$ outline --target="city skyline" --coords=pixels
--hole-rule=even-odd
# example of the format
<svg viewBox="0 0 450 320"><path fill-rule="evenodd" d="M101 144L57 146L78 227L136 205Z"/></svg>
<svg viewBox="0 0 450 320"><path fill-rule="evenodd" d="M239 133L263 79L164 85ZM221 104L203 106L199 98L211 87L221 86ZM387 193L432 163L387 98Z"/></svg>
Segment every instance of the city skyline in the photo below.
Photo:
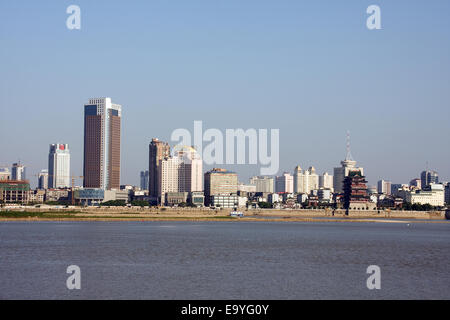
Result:
<svg viewBox="0 0 450 320"><path fill-rule="evenodd" d="M449 37L450 22L446 17L450 4L446 1L425 2L379 1L383 18L383 30L369 32L365 25L367 3L351 2L300 3L293 1L277 2L240 3L232 1L219 5L198 1L168 5L160 1L148 3L138 1L130 8L120 1L112 5L79 1L83 22L80 30L68 30L65 25L67 4L53 5L29 2L27 11L15 3L0 4L2 14L0 39L9 50L2 52L3 75L0 79L2 116L0 121L1 149L0 164L9 166L21 159L30 174L37 174L47 166L45 148L54 141L63 141L71 146L73 176L82 176L83 149L81 104L89 97L110 96L125 106L126 112L123 121L121 183L139 185L139 172L148 168L148 145L153 137L169 142L171 132L177 128L189 128L194 120L201 120L210 128L280 128L280 175L300 164L304 167L314 166L318 172L331 172L345 157L345 131L352 131L352 151L371 186L383 178L395 183L407 183L426 169L438 170L442 181L450 180L450 150L442 128L446 128L450 117L448 84L450 80L449 43L443 40ZM258 174L258 166L223 166L237 172L243 182ZM124 22L104 29L102 18ZM433 126L424 130L424 119L430 119ZM36 15L41 17L35 26ZM37 179L30 179L34 187ZM102 38L102 46L96 44Z"/></svg>
<svg viewBox="0 0 450 320"><path fill-rule="evenodd" d="M251 178L260 176L273 177L274 181L274 189L276 189L275 183L276 177L281 177L287 173L291 175L293 179L292 186L293 191L295 192L295 175L297 170L301 170L300 165L296 165L292 170L285 170L281 167L276 175L269 175L251 174L243 179L239 174L238 169L237 172L239 181L243 183L251 182ZM349 134L347 130L347 136L346 155L345 159L340 162L341 167L333 166L334 173L330 177L335 179L339 176L343 176L348 173L335 174L346 167L355 168L357 161L355 161L350 153ZM422 175L426 172L438 175L440 170L430 170L427 161L426 165L427 167L419 172L416 176L412 176L408 179L394 184L411 184L412 181L423 179ZM150 157L153 143L164 145L167 150L159 156L160 160L171 154L171 148L175 146L165 141L160 140L157 138L152 138L149 144L150 152ZM151 171L151 162L148 161L149 165L136 173L136 183L121 182L117 185L126 185L141 186L141 175L142 171ZM34 179L26 178L32 188L37 188L39 183L39 174L44 170L50 169L50 162L48 162L49 167L40 169L38 172L30 174ZM235 168L243 165L236 164L234 165L220 164L204 165L203 174L215 167L228 168L233 167ZM79 176L72 172L68 175L64 175L64 180L69 180L72 178L79 181L75 186L83 186L83 176ZM380 181L388 180L387 182L392 183L391 177L381 176L377 181L370 181L369 186L373 187L377 187ZM10 166L6 165L0 166L3 168L11 168L14 172L14 165L18 164L25 169L30 166L21 162L14 163ZM323 178L323 174L329 175L328 170L318 171L316 184L319 185L319 178ZM442 179L439 174L439 183L446 183L450 180ZM313 166L304 172L312 171L316 174L316 168ZM107 99L111 103L111 98L90 98L90 101L97 99ZM122 159L119 159L119 164L118 171L122 171L121 165ZM121 117L121 106L112 104L119 109L120 119ZM60 144L51 144L50 149L58 147ZM85 110L91 105L85 104ZM119 138L119 151L120 149L120 136ZM356 168L359 170L363 170L363 168ZM156 180L152 183L157 184ZM67 144L63 145L68 148ZM119 189L116 185L114 188ZM124 156L120 154L120 158ZM66 181L67 187L69 186ZM248 166L247 164L242 166ZM256 165L254 167L260 167Z"/></svg>

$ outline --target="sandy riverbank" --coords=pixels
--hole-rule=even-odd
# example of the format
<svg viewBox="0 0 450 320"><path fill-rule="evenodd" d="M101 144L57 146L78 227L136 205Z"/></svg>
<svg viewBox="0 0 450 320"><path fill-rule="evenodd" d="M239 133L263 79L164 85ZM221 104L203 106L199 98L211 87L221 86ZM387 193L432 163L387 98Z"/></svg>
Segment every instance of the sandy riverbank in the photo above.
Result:
<svg viewBox="0 0 450 320"><path fill-rule="evenodd" d="M0 212L0 221L116 221L277 221L328 222L393 222L413 222L418 219L422 222L446 222L444 212L392 211L351 211L348 217L342 209L334 212L330 210L276 210L270 209L241 211L245 214L245 218L234 218L229 216L230 210L221 210L182 208L87 208L74 208L25 208L7 209L3 208Z"/></svg>

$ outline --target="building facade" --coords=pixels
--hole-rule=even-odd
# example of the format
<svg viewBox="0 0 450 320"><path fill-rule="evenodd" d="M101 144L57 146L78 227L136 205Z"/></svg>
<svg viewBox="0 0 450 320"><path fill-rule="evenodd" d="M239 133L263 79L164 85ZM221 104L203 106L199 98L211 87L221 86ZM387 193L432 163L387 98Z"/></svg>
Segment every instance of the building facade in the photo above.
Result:
<svg viewBox="0 0 450 320"><path fill-rule="evenodd" d="M160 174L158 169L160 164L160 161L166 158L170 157L170 147L168 143L161 141L156 138L153 138L149 145L149 185L148 183L149 191L149 195L154 198L158 198L160 194L160 182L159 178Z"/></svg>
<svg viewBox="0 0 450 320"><path fill-rule="evenodd" d="M307 170L302 170L300 166L298 166L294 169L293 182L293 192L298 193L303 193L310 194L312 190L316 190L319 189L319 178L314 167L311 167Z"/></svg>
<svg viewBox="0 0 450 320"><path fill-rule="evenodd" d="M377 184L377 192L380 194L390 195L391 193L391 185L392 185L390 181L380 180L379 180Z"/></svg>
<svg viewBox="0 0 450 320"><path fill-rule="evenodd" d="M140 174L140 189L143 190L149 190L149 171L147 170L145 171L141 171Z"/></svg>
<svg viewBox="0 0 450 320"><path fill-rule="evenodd" d="M285 173L281 176L277 176L275 180L275 188L277 193L293 193L294 191L294 179L292 175L288 173Z"/></svg>
<svg viewBox="0 0 450 320"><path fill-rule="evenodd" d="M11 179L11 173L9 169L10 168L0 168L0 181L12 180Z"/></svg>
<svg viewBox="0 0 450 320"><path fill-rule="evenodd" d="M196 155L195 150L188 151L190 152L178 150L174 156L170 156L160 160L157 168L158 176L158 199L159 203L163 204L167 203L166 194L171 193L185 192L189 193L194 192L201 192L203 184L202 181L202 160Z"/></svg>
<svg viewBox="0 0 450 320"><path fill-rule="evenodd" d="M27 181L9 180L0 181L0 203L20 203L24 204L29 202L30 192L30 186Z"/></svg>
<svg viewBox="0 0 450 320"><path fill-rule="evenodd" d="M12 169L11 172L11 179L15 181L22 181L26 180L26 170L25 166L19 163L13 163Z"/></svg>
<svg viewBox="0 0 450 320"><path fill-rule="evenodd" d="M274 191L274 179L273 177L263 176L255 176L250 179L250 184L256 186L256 190L255 192L269 193L273 193Z"/></svg>
<svg viewBox="0 0 450 320"><path fill-rule="evenodd" d="M84 188L99 188L108 190L120 188L120 159L121 137L121 124L122 106L111 103L111 98L92 98L84 107L84 161L83 166Z"/></svg>
<svg viewBox="0 0 450 320"><path fill-rule="evenodd" d="M435 184L439 183L439 179L438 174L436 171L432 171L426 170L421 173L421 188L424 189L427 187L431 184Z"/></svg>
<svg viewBox="0 0 450 320"><path fill-rule="evenodd" d="M66 188L70 187L70 152L68 144L51 144L49 149L48 164L48 179L49 177L48 186L50 188Z"/></svg>
<svg viewBox="0 0 450 320"><path fill-rule="evenodd" d="M328 172L326 172L319 176L319 188L326 189L330 189L332 192L333 190L333 176L328 174Z"/></svg>
<svg viewBox="0 0 450 320"><path fill-rule="evenodd" d="M180 173L183 177L183 183L180 187L181 192L199 192L203 191L203 162L200 156L193 147L182 147L176 149L174 156L179 158L181 163L180 167L181 173Z"/></svg>
<svg viewBox="0 0 450 320"><path fill-rule="evenodd" d="M209 203L208 205L213 207L220 208L231 208L238 207L239 205L239 197L235 194L231 194L227 195L213 195L209 197Z"/></svg>
<svg viewBox="0 0 450 320"><path fill-rule="evenodd" d="M38 189L43 190L44 190L48 189L49 181L49 175L48 170L41 170L41 171L38 175Z"/></svg>
<svg viewBox="0 0 450 320"><path fill-rule="evenodd" d="M418 189L422 189L422 180L420 179L414 179L412 180L411 180L409 185L412 187L414 187Z"/></svg>
<svg viewBox="0 0 450 320"><path fill-rule="evenodd" d="M210 171L206 172L204 176L205 200L205 206L214 205L214 200L213 196L222 196L237 195L238 187L238 178L236 173L223 169L215 168ZM217 197L217 201L221 200Z"/></svg>
<svg viewBox="0 0 450 320"><path fill-rule="evenodd" d="M405 193L405 198L406 202L413 204L429 204L436 207L443 207L444 205L445 196L444 185L440 184L430 184L425 188L421 190L415 190L409 191Z"/></svg>

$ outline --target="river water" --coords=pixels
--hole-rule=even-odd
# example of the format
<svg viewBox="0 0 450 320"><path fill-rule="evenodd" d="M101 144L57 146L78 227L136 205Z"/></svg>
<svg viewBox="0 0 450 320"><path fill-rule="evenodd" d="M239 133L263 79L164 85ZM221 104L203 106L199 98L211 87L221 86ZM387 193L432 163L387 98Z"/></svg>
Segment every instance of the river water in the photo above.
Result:
<svg viewBox="0 0 450 320"><path fill-rule="evenodd" d="M450 223L367 223L337 222L221 222L12 222L0 223L0 299L392 299L450 299ZM67 275L66 270L69 265L78 265L81 271L81 290L68 290L66 286ZM381 271L381 290L370 290L366 287L367 269L371 265L378 265Z"/></svg>

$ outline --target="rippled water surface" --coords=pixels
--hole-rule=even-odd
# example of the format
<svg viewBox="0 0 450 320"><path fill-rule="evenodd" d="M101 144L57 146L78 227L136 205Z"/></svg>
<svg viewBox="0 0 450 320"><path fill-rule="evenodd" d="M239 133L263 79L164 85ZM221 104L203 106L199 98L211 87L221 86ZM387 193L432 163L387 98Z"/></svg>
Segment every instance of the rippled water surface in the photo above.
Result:
<svg viewBox="0 0 450 320"><path fill-rule="evenodd" d="M6 299L396 299L450 299L450 224L317 222L260 222L16 222L0 223L0 299ZM78 265L81 269L81 290L68 290L66 286L68 265ZM381 269L381 290L368 290L366 286L368 265L378 265Z"/></svg>

